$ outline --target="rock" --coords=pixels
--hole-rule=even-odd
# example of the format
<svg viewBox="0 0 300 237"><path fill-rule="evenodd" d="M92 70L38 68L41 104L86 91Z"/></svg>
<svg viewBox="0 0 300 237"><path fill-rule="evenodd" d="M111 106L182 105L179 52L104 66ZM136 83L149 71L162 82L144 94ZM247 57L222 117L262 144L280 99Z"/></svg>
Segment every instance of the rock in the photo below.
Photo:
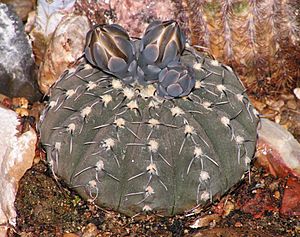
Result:
<svg viewBox="0 0 300 237"><path fill-rule="evenodd" d="M43 93L47 93L50 86L57 80L64 70L75 63L77 59L83 54L83 50L85 43L86 33L90 28L88 18L84 16L77 16L73 14L69 14L64 17L57 27L51 39L46 51L40 70L39 81L40 89Z"/></svg>
<svg viewBox="0 0 300 237"><path fill-rule="evenodd" d="M99 232L99 230L98 230L96 225L92 223L90 223L85 227L83 228L83 232L82 237L90 237L97 236L97 235Z"/></svg>
<svg viewBox="0 0 300 237"><path fill-rule="evenodd" d="M17 128L20 124L17 114L13 111L0 106L0 122L1 128L0 133L0 137L6 139L0 139L0 236L5 236L6 230L9 224L15 227L16 221L16 212L14 206L15 196L17 192L19 181L26 171L28 169L32 166L32 162L35 154L35 146L37 139L36 134L32 128L26 132L20 135Z"/></svg>
<svg viewBox="0 0 300 237"><path fill-rule="evenodd" d="M0 48L1 52L0 63L0 93L4 94L11 97L25 97L32 101L40 99L41 95L38 90L36 79L35 64L32 54L32 50L29 41L24 32L24 28L22 23L12 9L5 4L0 3Z"/></svg>
<svg viewBox="0 0 300 237"><path fill-rule="evenodd" d="M300 179L298 179L294 177L289 177L286 184L286 188L285 188L281 206L280 210L280 214L282 215L289 216L300 216Z"/></svg>
<svg viewBox="0 0 300 237"><path fill-rule="evenodd" d="M257 153L258 161L262 166L267 168L271 174L275 176L284 177L290 174L300 178L300 145L290 132L278 124L266 119L261 119L260 124L258 131L258 136Z"/></svg>
<svg viewBox="0 0 300 237"><path fill-rule="evenodd" d="M36 63L39 65L43 59L47 46L55 30L62 19L66 15L73 11L74 9L75 0L64 0L66 1L54 0L50 1L46 0L38 0L37 3L36 19L34 29L30 32L30 36L32 40L34 54L36 58Z"/></svg>
<svg viewBox="0 0 300 237"><path fill-rule="evenodd" d="M2 0L2 2L10 5L13 7L19 17L22 21L26 21L29 13L30 12L32 11L36 3L36 1L34 0Z"/></svg>

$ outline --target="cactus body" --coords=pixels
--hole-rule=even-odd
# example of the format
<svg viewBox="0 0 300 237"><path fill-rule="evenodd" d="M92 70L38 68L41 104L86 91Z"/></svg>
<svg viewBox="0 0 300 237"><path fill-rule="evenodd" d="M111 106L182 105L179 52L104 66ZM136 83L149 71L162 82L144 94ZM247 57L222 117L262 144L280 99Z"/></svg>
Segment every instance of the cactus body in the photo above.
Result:
<svg viewBox="0 0 300 237"><path fill-rule="evenodd" d="M245 89L230 67L223 65L216 61L196 53L193 48L187 47L180 58L180 64L192 71L193 85L183 97L160 96L161 92L157 89L160 84L172 83L171 76L165 76L161 82L145 85L137 83L127 84L121 79L105 73L84 63L72 71L67 71L52 88L49 104L46 108L42 120L41 129L41 140L47 152L47 157L54 173L60 177L83 196L94 201L100 206L119 211L128 215L132 215L144 211L156 211L165 215L171 215L187 211L198 205L202 205L210 201L217 195L221 195L238 182L249 167L255 148L257 118L245 93ZM175 88L181 81L177 78ZM170 89L172 95L176 90Z"/></svg>

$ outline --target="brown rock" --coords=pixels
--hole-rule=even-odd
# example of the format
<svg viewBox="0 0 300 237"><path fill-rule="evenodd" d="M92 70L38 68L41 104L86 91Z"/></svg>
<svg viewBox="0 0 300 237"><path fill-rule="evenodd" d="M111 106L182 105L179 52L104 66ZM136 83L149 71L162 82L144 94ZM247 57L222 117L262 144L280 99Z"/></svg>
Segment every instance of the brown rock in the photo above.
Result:
<svg viewBox="0 0 300 237"><path fill-rule="evenodd" d="M43 63L42 63L39 74L39 83L40 89L43 93L47 93L50 86L57 80L64 70L73 65L80 56L82 56L85 43L86 32L90 29L89 23L87 17L83 16L77 16L73 14L69 14L63 18L63 19L57 27L47 48Z"/></svg>
<svg viewBox="0 0 300 237"><path fill-rule="evenodd" d="M287 216L300 216L300 179L293 177L289 177L287 181L285 190L284 191L282 202L280 210L280 214Z"/></svg>
<svg viewBox="0 0 300 237"><path fill-rule="evenodd" d="M94 223L89 223L85 228L84 226L83 233L82 237L92 237L96 236L99 232L99 231L96 226L97 225L92 224Z"/></svg>

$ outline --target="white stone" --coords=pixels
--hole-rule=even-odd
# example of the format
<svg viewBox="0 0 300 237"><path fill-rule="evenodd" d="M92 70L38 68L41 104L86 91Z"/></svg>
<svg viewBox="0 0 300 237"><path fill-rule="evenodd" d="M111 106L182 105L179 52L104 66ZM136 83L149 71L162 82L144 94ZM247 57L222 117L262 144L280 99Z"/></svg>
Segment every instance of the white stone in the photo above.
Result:
<svg viewBox="0 0 300 237"><path fill-rule="evenodd" d="M293 91L295 95L297 98L298 99L300 100L300 88L295 88Z"/></svg>
<svg viewBox="0 0 300 237"><path fill-rule="evenodd" d="M20 135L18 132L17 127L20 123L15 112L2 107L0 107L0 137L1 137L6 139L0 139L0 236L5 236L6 228L5 230L5 225L10 224L15 226L16 222L16 212L14 207L14 203L19 181L26 171L28 169L32 166L33 159L35 154L35 146L37 139L36 133L31 129Z"/></svg>

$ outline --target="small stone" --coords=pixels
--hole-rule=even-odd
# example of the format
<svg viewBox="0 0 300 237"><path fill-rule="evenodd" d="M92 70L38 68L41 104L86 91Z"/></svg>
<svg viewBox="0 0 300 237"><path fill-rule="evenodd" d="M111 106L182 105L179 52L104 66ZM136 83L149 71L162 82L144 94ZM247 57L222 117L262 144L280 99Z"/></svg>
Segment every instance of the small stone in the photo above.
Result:
<svg viewBox="0 0 300 237"><path fill-rule="evenodd" d="M242 223L238 221L239 222L236 222L234 226L238 228L242 227L244 225Z"/></svg>
<svg viewBox="0 0 300 237"><path fill-rule="evenodd" d="M215 226L215 224L221 220L221 217L217 214L210 214L212 215L208 215L201 217L195 221L192 225L188 226L191 228L195 228L194 229L203 227L212 226L210 227Z"/></svg>
<svg viewBox="0 0 300 237"><path fill-rule="evenodd" d="M289 100L287 103L287 107L290 109L295 110L297 109L297 102L294 100Z"/></svg>
<svg viewBox="0 0 300 237"><path fill-rule="evenodd" d="M300 88L295 88L293 91L295 95L297 98L298 99L300 100Z"/></svg>
<svg viewBox="0 0 300 237"><path fill-rule="evenodd" d="M277 114L279 115L276 115L274 119L275 121L275 123L279 124L281 120L281 114Z"/></svg>
<svg viewBox="0 0 300 237"><path fill-rule="evenodd" d="M228 200L225 204L223 212L223 217L225 217L229 215L235 208L235 204L233 202L229 201Z"/></svg>
<svg viewBox="0 0 300 237"><path fill-rule="evenodd" d="M82 237L92 237L96 236L99 232L99 229L98 231L97 226L92 223L90 223L85 227L83 229L83 233Z"/></svg>
<svg viewBox="0 0 300 237"><path fill-rule="evenodd" d="M279 191L275 191L274 195L273 195L278 201L280 199L280 195L281 196Z"/></svg>

